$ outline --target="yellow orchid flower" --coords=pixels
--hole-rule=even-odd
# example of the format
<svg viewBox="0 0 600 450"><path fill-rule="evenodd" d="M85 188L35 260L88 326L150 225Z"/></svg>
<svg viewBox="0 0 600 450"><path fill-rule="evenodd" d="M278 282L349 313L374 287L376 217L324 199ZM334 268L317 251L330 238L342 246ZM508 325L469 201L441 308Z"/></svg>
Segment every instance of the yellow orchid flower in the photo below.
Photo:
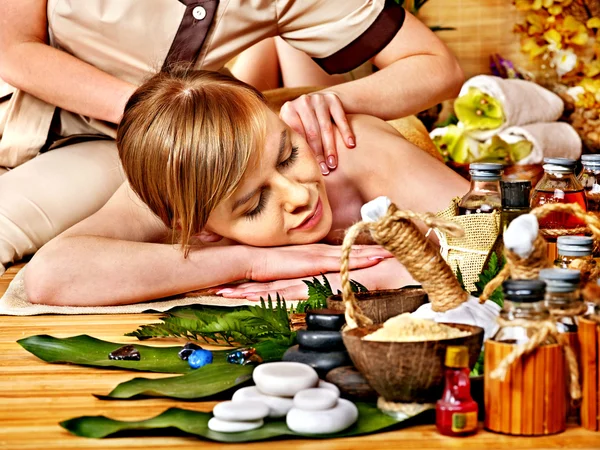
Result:
<svg viewBox="0 0 600 450"><path fill-rule="evenodd" d="M595 60L591 62L584 65L583 72L586 77L593 78L600 74L600 60Z"/></svg>
<svg viewBox="0 0 600 450"><path fill-rule="evenodd" d="M548 49L546 45L541 46L537 44L536 40L533 38L527 38L522 41L521 49L522 51L529 54L530 59L533 59L542 54Z"/></svg>
<svg viewBox="0 0 600 450"><path fill-rule="evenodd" d="M562 24L558 27L563 37L565 42L580 46L584 46L588 42L589 38L589 33L588 29L584 24L580 22L572 15L567 15Z"/></svg>
<svg viewBox="0 0 600 450"><path fill-rule="evenodd" d="M554 44L555 48L560 49L561 47L562 40L562 36L558 31L554 29L549 29L551 30L546 31L543 36L546 41L550 44Z"/></svg>
<svg viewBox="0 0 600 450"><path fill-rule="evenodd" d="M599 28L600 28L600 17L593 17L586 22L586 27L590 29Z"/></svg>

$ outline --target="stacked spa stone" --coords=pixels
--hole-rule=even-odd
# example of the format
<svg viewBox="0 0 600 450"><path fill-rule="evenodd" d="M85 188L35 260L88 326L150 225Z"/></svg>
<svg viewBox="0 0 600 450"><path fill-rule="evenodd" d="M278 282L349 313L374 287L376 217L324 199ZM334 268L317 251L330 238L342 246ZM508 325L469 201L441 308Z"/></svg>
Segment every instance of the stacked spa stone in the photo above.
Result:
<svg viewBox="0 0 600 450"><path fill-rule="evenodd" d="M318 379L316 371L307 365L294 362L275 362L260 365L253 371L253 379L256 386L242 388L235 392L231 401L219 403L213 410L214 417L209 420L208 425L210 430L228 433L253 430L261 427L265 418L277 419L286 418L287 425L292 431L300 433L327 434L339 432L351 426L358 419L358 410L352 402L339 398L339 391L336 386Z"/></svg>
<svg viewBox="0 0 600 450"><path fill-rule="evenodd" d="M303 363L312 366L322 378L332 369L342 366L347 366L352 364L348 354L344 346L340 330L345 323L344 313L336 310L319 309L309 311L306 316L307 330L297 330L297 340L299 344L288 349L284 355L283 360Z"/></svg>

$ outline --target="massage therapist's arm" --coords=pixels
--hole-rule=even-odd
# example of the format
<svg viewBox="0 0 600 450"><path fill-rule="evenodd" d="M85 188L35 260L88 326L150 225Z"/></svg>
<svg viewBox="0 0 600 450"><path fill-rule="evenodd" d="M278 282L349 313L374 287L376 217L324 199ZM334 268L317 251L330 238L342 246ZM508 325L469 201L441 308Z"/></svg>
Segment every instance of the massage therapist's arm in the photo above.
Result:
<svg viewBox="0 0 600 450"><path fill-rule="evenodd" d="M393 40L371 61L381 70L369 76L329 88L325 91L336 93L340 98L347 114L356 113L372 115L385 120L389 120L415 114L446 99L456 97L464 80L464 75L455 57L442 41L427 27L407 11L405 21Z"/></svg>
<svg viewBox="0 0 600 450"><path fill-rule="evenodd" d="M247 279L261 281L317 275L322 272L339 271L340 252L338 247L323 245L311 245L276 248L258 248L240 245L194 247L186 259L178 245L155 243L169 241L170 232L137 198L127 185L123 185L101 210L63 233L41 248L28 265L25 274L25 287L29 300L34 303L81 306L129 304ZM356 249L354 254L353 268L370 267L380 262L371 256L386 256L382 249Z"/></svg>
<svg viewBox="0 0 600 450"><path fill-rule="evenodd" d="M66 53L48 45L47 16L47 0L1 0L0 5L0 77L13 86L61 108L87 116L115 123L119 122L126 103L136 86L112 76Z"/></svg>

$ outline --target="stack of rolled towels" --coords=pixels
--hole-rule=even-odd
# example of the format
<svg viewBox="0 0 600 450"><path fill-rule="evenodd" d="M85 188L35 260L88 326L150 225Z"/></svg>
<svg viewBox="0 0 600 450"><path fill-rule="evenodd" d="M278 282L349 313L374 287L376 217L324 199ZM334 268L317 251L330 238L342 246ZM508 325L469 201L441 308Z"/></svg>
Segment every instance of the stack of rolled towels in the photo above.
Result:
<svg viewBox="0 0 600 450"><path fill-rule="evenodd" d="M582 151L582 141L573 127L566 123L557 121L563 113L564 103L558 95L533 82L517 79L504 79L494 76L480 75L472 78L464 84L454 105L456 115L459 120L458 124L435 129L429 134L444 156L449 156L457 162L469 162L496 158L519 164L534 164L541 163L544 157L561 157L578 159Z"/></svg>

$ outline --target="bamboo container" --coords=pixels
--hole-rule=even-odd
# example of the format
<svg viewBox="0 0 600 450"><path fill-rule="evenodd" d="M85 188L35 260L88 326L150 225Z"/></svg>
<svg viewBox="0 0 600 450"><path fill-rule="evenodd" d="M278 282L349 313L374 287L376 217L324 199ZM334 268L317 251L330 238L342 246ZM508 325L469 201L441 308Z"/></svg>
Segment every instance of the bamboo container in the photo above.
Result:
<svg viewBox="0 0 600 450"><path fill-rule="evenodd" d="M600 372L599 368L600 352L600 325L594 321L582 317L579 322L579 326L578 330L580 347L580 362L582 386L581 423L584 428L594 431L600 431Z"/></svg>
<svg viewBox="0 0 600 450"><path fill-rule="evenodd" d="M485 342L484 364L486 368L484 385L485 405L485 427L491 431L513 435L531 436L555 434L565 430L567 413L566 368L562 346L558 344L543 345L527 356L522 357L509 367L504 381L490 377L491 372L497 368L501 361L513 351L514 345L489 340Z"/></svg>

